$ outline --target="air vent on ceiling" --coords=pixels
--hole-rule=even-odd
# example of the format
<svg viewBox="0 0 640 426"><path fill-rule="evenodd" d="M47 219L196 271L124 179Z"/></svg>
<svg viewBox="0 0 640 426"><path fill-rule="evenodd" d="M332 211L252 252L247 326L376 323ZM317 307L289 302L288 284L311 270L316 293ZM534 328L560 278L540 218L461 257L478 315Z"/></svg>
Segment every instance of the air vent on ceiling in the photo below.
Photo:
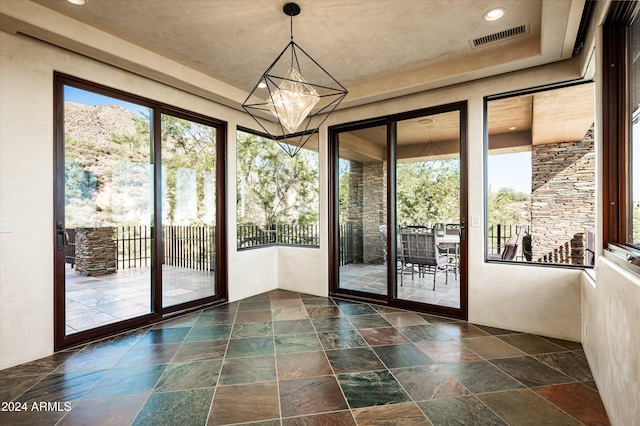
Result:
<svg viewBox="0 0 640 426"><path fill-rule="evenodd" d="M525 24L485 36L474 39L469 41L472 49L478 48L484 46L528 34L529 32L529 25Z"/></svg>

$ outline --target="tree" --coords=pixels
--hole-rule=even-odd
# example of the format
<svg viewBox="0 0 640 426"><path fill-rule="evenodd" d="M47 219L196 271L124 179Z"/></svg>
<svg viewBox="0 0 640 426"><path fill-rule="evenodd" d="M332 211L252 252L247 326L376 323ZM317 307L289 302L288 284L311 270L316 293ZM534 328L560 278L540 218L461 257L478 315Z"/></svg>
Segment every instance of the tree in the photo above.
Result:
<svg viewBox="0 0 640 426"><path fill-rule="evenodd" d="M460 187L459 160L455 159L444 160L426 161L398 164L396 180L397 184L397 221L399 225L418 224L453 223L459 222Z"/></svg>
<svg viewBox="0 0 640 426"><path fill-rule="evenodd" d="M291 159L274 141L239 131L237 141L237 151L238 223L266 225L278 223L295 223L300 225L315 224L318 220L318 199L319 193L318 154L312 151L304 149Z"/></svg>
<svg viewBox="0 0 640 426"><path fill-rule="evenodd" d="M530 195L522 192L517 192L511 188L500 188L498 192L494 192L490 189L488 194L489 224L513 225L517 225L530 222Z"/></svg>

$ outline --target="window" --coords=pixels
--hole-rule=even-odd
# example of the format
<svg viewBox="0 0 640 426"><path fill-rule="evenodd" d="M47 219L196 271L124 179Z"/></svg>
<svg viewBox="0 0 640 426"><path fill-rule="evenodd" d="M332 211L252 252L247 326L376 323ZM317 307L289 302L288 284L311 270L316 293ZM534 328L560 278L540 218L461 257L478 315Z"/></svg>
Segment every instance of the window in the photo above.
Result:
<svg viewBox="0 0 640 426"><path fill-rule="evenodd" d="M595 157L593 131L594 127L594 82L507 96L492 97L487 102L487 115L488 139L486 144L487 166L487 260L583 266L593 266L595 231Z"/></svg>
<svg viewBox="0 0 640 426"><path fill-rule="evenodd" d="M319 206L319 160L316 141L315 148L310 140L294 157L290 157L275 141L246 131L237 131L237 216L238 220L237 245L239 249L275 244L285 244L311 246L319 246L318 222Z"/></svg>
<svg viewBox="0 0 640 426"><path fill-rule="evenodd" d="M637 18L640 5L636 2L614 2L611 7L603 29L603 121L603 173L604 177L603 198L603 240L606 256L623 265L639 272L640 256L640 65L640 25Z"/></svg>

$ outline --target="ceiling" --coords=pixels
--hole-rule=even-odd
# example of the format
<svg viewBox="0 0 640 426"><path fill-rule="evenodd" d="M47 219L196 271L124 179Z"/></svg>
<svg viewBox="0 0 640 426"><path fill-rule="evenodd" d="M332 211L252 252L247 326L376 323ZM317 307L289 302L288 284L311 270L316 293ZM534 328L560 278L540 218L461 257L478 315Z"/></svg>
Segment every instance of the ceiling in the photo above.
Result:
<svg viewBox="0 0 640 426"><path fill-rule="evenodd" d="M332 75L350 91L340 108L346 108L571 58L586 0L298 0L302 12L293 19L293 39ZM289 42L290 18L282 12L283 0L88 0L82 7L63 0L1 0L0 5L0 30L25 34L233 107L238 108L264 71ZM475 48L470 41L514 28L524 26L524 34ZM484 21L483 14L496 7L503 7L507 13L502 19L492 22Z"/></svg>

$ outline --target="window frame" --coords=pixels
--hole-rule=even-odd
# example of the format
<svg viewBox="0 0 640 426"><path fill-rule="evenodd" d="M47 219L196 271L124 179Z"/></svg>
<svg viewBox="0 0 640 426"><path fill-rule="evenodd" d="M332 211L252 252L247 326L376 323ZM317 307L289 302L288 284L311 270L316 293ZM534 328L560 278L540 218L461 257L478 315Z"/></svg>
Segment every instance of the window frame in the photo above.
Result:
<svg viewBox="0 0 640 426"><path fill-rule="evenodd" d="M631 180L633 176L631 168L632 142L632 122L634 110L632 105L631 86L631 35L630 28L632 24L640 25L640 4L632 1L613 2L602 27L602 169L603 173L602 204L602 247L605 257L634 272L640 274L640 245L630 243L632 236L633 205Z"/></svg>
<svg viewBox="0 0 640 426"><path fill-rule="evenodd" d="M582 264L582 265L528 261L492 259L489 256L488 232L489 228L489 195L488 172L489 142L489 126L488 103L491 101L532 94L579 85L593 83L593 80L578 79L564 82L532 87L515 91L485 96L483 100L483 113L484 123L483 136L484 140L483 149L483 157L484 161L483 172L484 198L484 229L485 241L483 242L484 252L484 262L491 264L518 265L536 267L590 270L594 269L595 265ZM596 113L594 109L594 122ZM594 212L598 211L596 206Z"/></svg>

